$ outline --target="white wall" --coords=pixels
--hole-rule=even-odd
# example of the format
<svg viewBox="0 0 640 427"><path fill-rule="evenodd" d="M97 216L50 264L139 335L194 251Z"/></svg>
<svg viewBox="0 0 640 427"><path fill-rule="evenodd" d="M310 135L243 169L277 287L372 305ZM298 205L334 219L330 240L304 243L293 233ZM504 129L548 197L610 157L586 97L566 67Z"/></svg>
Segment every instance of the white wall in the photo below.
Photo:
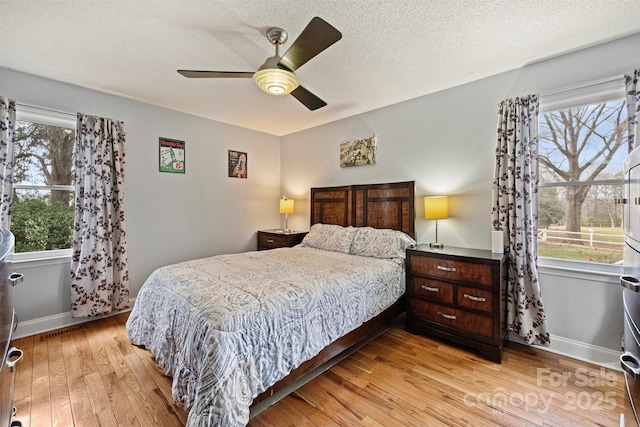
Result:
<svg viewBox="0 0 640 427"><path fill-rule="evenodd" d="M434 240L434 222L423 219L422 196L444 194L450 196L450 218L440 222L439 241L447 245L490 249L490 205L498 102L506 98L563 89L630 72L640 66L640 34L544 61L515 70L283 137L281 145L282 180L283 192L306 203L297 203L308 210L309 187L355 183L374 183L412 180L416 181L416 239L423 244ZM552 335L557 333L560 340L575 340L590 346L619 350L622 331L622 312L619 285L596 277L591 280L573 279L546 273L540 277L544 300L548 296L546 308ZM338 160L339 145L342 140L366 137L374 134L378 136L378 164L341 169ZM308 212L298 208L290 218L290 226L301 229L308 228Z"/></svg>
<svg viewBox="0 0 640 427"><path fill-rule="evenodd" d="M14 99L19 103L48 108L64 112L82 112L124 121L126 134L125 206L131 291L134 297L147 276L157 267L183 260L216 254L256 250L256 230L279 227L278 201L280 197L280 138L269 135L161 108L119 97L6 69L0 69L0 94ZM31 320L68 313L70 305L69 288L69 262L33 267L13 266L25 274L25 280L15 291L16 310L22 324ZM186 141L186 174L159 173L158 168L158 137L177 139ZM227 155L229 149L248 152L248 179L227 178Z"/></svg>

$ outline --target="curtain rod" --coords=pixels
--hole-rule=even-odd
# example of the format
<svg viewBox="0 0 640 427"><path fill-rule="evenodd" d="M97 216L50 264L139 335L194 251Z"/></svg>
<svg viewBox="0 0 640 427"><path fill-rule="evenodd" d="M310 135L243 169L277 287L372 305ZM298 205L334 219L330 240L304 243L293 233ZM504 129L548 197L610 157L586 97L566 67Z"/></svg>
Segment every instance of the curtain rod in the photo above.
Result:
<svg viewBox="0 0 640 427"><path fill-rule="evenodd" d="M75 117L77 116L77 113L73 113L54 109L46 107L37 106L19 102L16 101L16 106L24 107L33 109L42 110L43 110L54 113L67 115Z"/></svg>
<svg viewBox="0 0 640 427"><path fill-rule="evenodd" d="M597 86L603 84L607 84L614 83L619 80L623 86L624 84L624 74L620 74L601 79L564 88L552 90L540 93L540 97L556 95L576 90L588 88L593 86Z"/></svg>

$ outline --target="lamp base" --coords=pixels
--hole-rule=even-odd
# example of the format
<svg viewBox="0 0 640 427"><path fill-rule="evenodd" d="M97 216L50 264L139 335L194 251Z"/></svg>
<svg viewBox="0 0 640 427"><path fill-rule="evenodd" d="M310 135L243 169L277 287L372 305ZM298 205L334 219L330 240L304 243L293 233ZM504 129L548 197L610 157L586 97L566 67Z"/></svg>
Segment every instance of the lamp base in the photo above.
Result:
<svg viewBox="0 0 640 427"><path fill-rule="evenodd" d="M429 244L430 247L436 249L440 249L444 248L444 244L438 242L434 242Z"/></svg>

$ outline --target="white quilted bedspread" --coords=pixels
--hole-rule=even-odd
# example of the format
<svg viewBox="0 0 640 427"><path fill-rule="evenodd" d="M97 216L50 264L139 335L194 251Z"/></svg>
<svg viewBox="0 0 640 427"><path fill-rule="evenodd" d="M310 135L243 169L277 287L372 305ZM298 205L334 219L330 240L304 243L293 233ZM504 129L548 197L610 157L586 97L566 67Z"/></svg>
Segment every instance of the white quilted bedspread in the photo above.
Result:
<svg viewBox="0 0 640 427"><path fill-rule="evenodd" d="M387 308L403 294L405 286L403 260L370 258L298 246L290 248L211 257L164 267L153 272L140 290L127 324L129 340L150 350L165 373L173 377L173 397L178 404L190 410L187 426L239 426L248 424L250 404L255 397L334 340L351 331Z"/></svg>

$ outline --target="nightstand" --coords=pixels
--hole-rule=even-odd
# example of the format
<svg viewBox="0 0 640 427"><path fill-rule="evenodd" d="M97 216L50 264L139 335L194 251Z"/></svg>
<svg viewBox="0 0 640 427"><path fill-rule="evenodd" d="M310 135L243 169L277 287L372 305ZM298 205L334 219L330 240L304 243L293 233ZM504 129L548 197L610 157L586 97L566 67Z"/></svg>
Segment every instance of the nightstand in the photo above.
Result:
<svg viewBox="0 0 640 427"><path fill-rule="evenodd" d="M406 317L406 328L409 332L425 334L457 343L475 349L486 358L501 364L503 347L507 338L505 300L507 266L505 254L498 254L485 250L446 247L434 250L427 245L419 245L414 249L407 249L406 270L407 300Z"/></svg>
<svg viewBox="0 0 640 427"><path fill-rule="evenodd" d="M263 250L287 247L292 247L302 242L303 238L306 236L307 232L293 231L286 232L280 229L274 229L270 230L264 230L258 231L258 241L257 250Z"/></svg>

